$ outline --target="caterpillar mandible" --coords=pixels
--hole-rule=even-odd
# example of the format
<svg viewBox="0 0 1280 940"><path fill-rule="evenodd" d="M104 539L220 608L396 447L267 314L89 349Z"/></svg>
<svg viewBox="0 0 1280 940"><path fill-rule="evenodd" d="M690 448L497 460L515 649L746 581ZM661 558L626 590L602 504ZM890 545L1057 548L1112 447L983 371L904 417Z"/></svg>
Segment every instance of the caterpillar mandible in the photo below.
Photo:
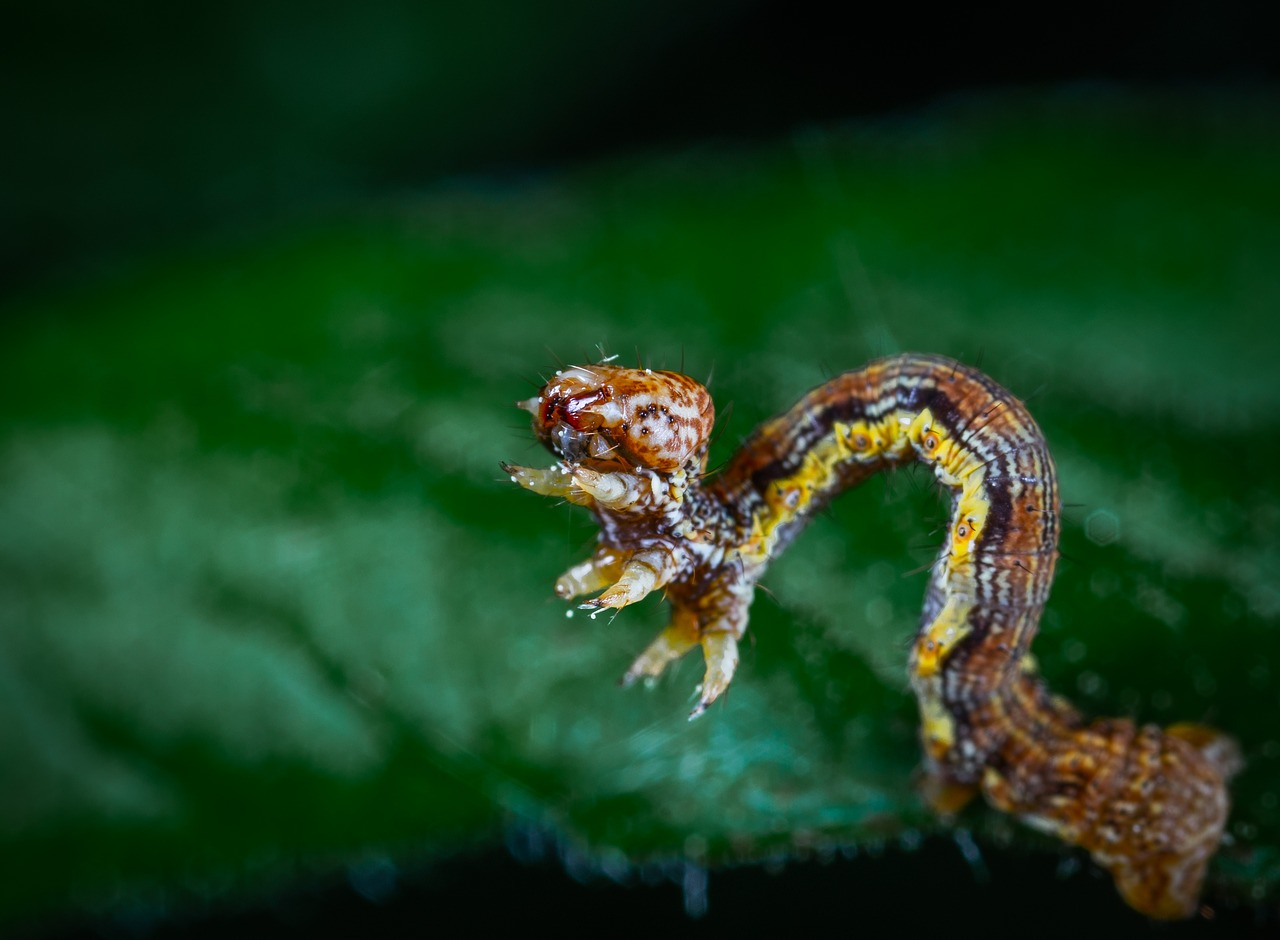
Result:
<svg viewBox="0 0 1280 940"><path fill-rule="evenodd" d="M928 465L952 495L951 525L931 575L908 668L920 711L927 799L938 812L953 813L980 792L995 807L1085 850L1112 875L1125 902L1152 918L1175 919L1195 913L1207 865L1222 837L1229 809L1227 783L1242 763L1232 739L1203 725L1137 726L1123 717L1086 722L1066 700L1048 692L1029 653L1058 561L1059 501L1054 465L1042 433L1021 402L984 374L938 355L904 354L874 361L813 389L788 411L756 428L719 474L705 475L714 408L707 389L681 374L602 364L561 369L537 396L517 404L532 414L535 434L558 460L549 470L503 465L515 483L590 508L601 529L593 556L562 574L554 588L562 599L595 594L583 607L620 609L662 589L673 607L670 624L627 670L623 683L660 675L669 663L700 646L706 669L694 718L729 687L756 582L817 509L882 469L914 459Z"/></svg>

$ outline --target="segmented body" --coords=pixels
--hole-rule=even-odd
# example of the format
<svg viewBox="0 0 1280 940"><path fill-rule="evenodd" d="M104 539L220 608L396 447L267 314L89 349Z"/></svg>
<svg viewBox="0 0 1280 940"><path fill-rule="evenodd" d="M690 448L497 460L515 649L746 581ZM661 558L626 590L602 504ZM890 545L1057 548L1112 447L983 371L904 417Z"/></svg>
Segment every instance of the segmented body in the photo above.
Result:
<svg viewBox="0 0 1280 940"><path fill-rule="evenodd" d="M620 608L662 588L673 607L672 623L629 669L624 680L659 675L668 663L699 645L707 662L697 716L728 687L757 580L818 508L880 470L912 459L928 464L952 495L951 525L930 579L909 669L921 713L927 797L939 812L953 813L979 791L993 805L1086 850L1110 871L1127 903L1152 917L1177 918L1194 912L1208 861L1220 841L1228 810L1226 783L1240 762L1232 741L1205 726L1137 727L1126 718L1085 722L1070 704L1047 691L1028 652L1048 596L1058 555L1059 501L1054 466L1041 431L1021 403L987 376L940 356L904 355L876 361L816 388L785 413L758 427L719 474L704 480L707 441L715 415L708 392L686 376L601 365L564 370L535 398L521 404L534 415L534 430L561 462L549 471L509 466L513 481L538 492L589 506L602 527L596 554L558 579L556 591L565 598L602 591L586 608Z"/></svg>

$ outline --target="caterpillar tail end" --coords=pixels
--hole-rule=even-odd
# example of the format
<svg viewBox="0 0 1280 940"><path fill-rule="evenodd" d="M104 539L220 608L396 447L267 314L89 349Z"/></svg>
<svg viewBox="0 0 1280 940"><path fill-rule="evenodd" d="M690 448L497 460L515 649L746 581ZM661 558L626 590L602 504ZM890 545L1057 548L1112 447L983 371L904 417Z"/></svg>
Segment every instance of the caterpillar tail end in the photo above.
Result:
<svg viewBox="0 0 1280 940"><path fill-rule="evenodd" d="M1192 745L1218 772L1224 783L1228 782L1242 770L1245 764L1241 750L1235 739L1210 726L1188 722L1175 724L1164 729L1167 735L1183 740Z"/></svg>
<svg viewBox="0 0 1280 940"><path fill-rule="evenodd" d="M1196 915L1209 863L1221 843L1229 812L1228 780L1244 766L1238 746L1231 738L1205 726L1183 724L1160 731L1149 725L1140 732L1148 745L1137 750L1137 771L1098 832L1105 837L1090 847L1095 860L1112 873L1119 893L1129 905L1154 920L1180 920Z"/></svg>

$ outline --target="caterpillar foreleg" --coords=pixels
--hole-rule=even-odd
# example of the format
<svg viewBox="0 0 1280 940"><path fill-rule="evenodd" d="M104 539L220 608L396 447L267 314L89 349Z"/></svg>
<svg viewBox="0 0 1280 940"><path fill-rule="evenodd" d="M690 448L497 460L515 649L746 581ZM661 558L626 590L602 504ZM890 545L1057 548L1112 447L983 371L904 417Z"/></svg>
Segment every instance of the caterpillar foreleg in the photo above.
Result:
<svg viewBox="0 0 1280 940"><path fill-rule="evenodd" d="M558 597L567 600L580 596L597 592L613 584L621 577L623 565L629 555L602 546L589 558L569 568L555 581L555 592Z"/></svg>
<svg viewBox="0 0 1280 940"><path fill-rule="evenodd" d="M530 491L539 495L571 499L578 494L579 489L575 484L572 476L564 464L558 464L549 468L530 468L503 462L501 466L504 472L509 474L511 481Z"/></svg>
<svg viewBox="0 0 1280 940"><path fill-rule="evenodd" d="M639 655L627 670L621 681L625 687L642 678L657 679L669 664L680 658L700 644L700 633L698 620L695 614L686 609L676 606L670 623L646 649Z"/></svg>
<svg viewBox="0 0 1280 940"><path fill-rule="evenodd" d="M590 497L599 505L614 511L624 511L635 505L645 494L646 487L636 474L627 474L615 472L600 472L581 466L573 466L570 471L574 485Z"/></svg>
<svg viewBox="0 0 1280 940"><path fill-rule="evenodd" d="M711 620L705 628L697 612L675 605L671 622L633 663L623 677L622 684L629 685L641 678L658 678L667 666L696 647L702 647L705 668L703 680L699 688L699 700L689 717L696 718L727 689L732 680L739 660L737 638L730 622L720 619Z"/></svg>
<svg viewBox="0 0 1280 940"><path fill-rule="evenodd" d="M704 632L701 641L705 663L705 670L699 702L690 715L690 720L697 717L728 688L736 671L739 659L737 640L733 633L722 630Z"/></svg>
<svg viewBox="0 0 1280 940"><path fill-rule="evenodd" d="M638 602L667 583L678 568L678 561L675 553L667 546L657 546L632 553L623 563L619 579L598 596L579 605L585 609L620 608Z"/></svg>

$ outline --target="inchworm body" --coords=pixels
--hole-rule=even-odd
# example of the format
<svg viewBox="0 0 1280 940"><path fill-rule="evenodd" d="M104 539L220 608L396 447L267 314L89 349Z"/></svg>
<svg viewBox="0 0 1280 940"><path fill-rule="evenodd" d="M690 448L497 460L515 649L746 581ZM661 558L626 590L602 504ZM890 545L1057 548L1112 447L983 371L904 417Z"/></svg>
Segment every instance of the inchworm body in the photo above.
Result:
<svg viewBox="0 0 1280 940"><path fill-rule="evenodd" d="M1154 918L1181 918L1194 914L1209 859L1221 840L1228 812L1227 782L1241 762L1231 739L1204 725L1138 726L1124 718L1085 721L1067 701L1048 692L1028 651L1050 590L1058 554L1060 507L1054 466L1043 436L1022 403L984 374L941 356L905 354L875 361L813 389L791 409L757 428L718 475L706 476L707 446L715 414L708 390L684 375L603 364L564 369L521 407L532 413L535 432L559 462L547 470L505 466L515 483L589 508L601 526L597 551L557 579L555 592L565 599L602 592L582 605L592 609L621 608L662 589L673 608L671 623L628 669L623 681L655 676L692 648L701 646L707 667L694 717L724 692L732 680L756 582L818 508L880 470L915 459L928 465L951 494L952 516L940 555L933 567L908 668L921 715L927 801L942 814L954 813L980 791L990 804L1091 853L1132 907Z"/></svg>

